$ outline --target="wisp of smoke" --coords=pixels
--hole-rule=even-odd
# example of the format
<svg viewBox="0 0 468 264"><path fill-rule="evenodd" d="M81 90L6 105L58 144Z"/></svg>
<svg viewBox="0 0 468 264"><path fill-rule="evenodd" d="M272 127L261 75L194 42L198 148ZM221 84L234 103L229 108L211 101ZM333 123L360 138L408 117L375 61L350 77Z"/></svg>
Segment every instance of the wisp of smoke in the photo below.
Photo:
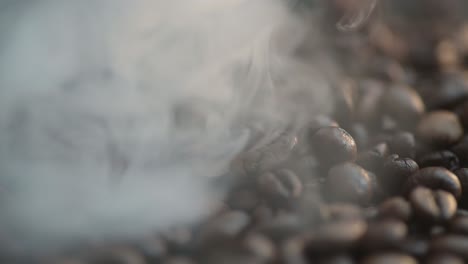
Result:
<svg viewBox="0 0 468 264"><path fill-rule="evenodd" d="M11 248L44 249L87 239L133 238L179 224L190 224L208 214L224 191L211 186L210 179L222 174L234 156L243 148L251 134L249 128L253 125L268 129L280 127L289 122L302 122L314 113L330 111L329 89L326 78L315 67L294 57L294 48L308 35L311 24L295 15L284 2L273 0L190 0L178 1L156 0L64 0L14 1L0 1L0 167L1 205L0 236Z"/></svg>

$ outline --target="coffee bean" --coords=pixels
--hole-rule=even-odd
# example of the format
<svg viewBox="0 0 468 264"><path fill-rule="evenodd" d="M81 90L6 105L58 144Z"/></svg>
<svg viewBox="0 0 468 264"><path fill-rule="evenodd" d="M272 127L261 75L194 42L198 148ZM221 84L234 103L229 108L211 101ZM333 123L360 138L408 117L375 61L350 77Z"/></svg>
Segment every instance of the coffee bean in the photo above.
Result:
<svg viewBox="0 0 468 264"><path fill-rule="evenodd" d="M405 185L405 192L408 193L413 189L418 186L424 186L433 189L441 189L449 192L453 194L458 199L461 195L461 185L456 175L444 168L440 167L428 167L420 170L412 174L408 179Z"/></svg>
<svg viewBox="0 0 468 264"><path fill-rule="evenodd" d="M351 220L349 221L342 221L327 223L321 226L307 238L306 249L305 247L306 254L312 254L315 252L328 252L332 251L335 252L344 251L356 246L356 242L362 237L366 230L367 226L365 221L359 220Z"/></svg>
<svg viewBox="0 0 468 264"><path fill-rule="evenodd" d="M443 235L445 236L438 237L432 240L430 244L430 251L433 252L445 253L457 255L465 259L468 259L468 237L459 235Z"/></svg>
<svg viewBox="0 0 468 264"><path fill-rule="evenodd" d="M287 206L288 202L290 202L290 199L298 199L302 192L302 184L300 179L292 171L283 169L278 171L274 173L266 173L260 176L258 182L259 188L262 193L275 205L282 206Z"/></svg>
<svg viewBox="0 0 468 264"><path fill-rule="evenodd" d="M386 219L384 220L380 220L376 222L370 223L366 232L362 238L361 242L363 247L369 250L380 250L391 249L406 237L407 233L407 227L405 223L399 220L391 219Z"/></svg>
<svg viewBox="0 0 468 264"><path fill-rule="evenodd" d="M392 198L388 199L382 203L379 207L378 216L381 218L387 218L398 219L405 222L409 220L412 214L412 210L411 206L407 201L400 197L394 197L396 198Z"/></svg>
<svg viewBox="0 0 468 264"><path fill-rule="evenodd" d="M437 255L432 255L428 257L425 263L430 264L462 264L464 263L463 259L455 255L451 254L435 254Z"/></svg>
<svg viewBox="0 0 468 264"><path fill-rule="evenodd" d="M404 157L413 158L415 154L415 149L416 143L415 138L413 134L409 132L401 132L394 135L389 142L389 146L391 153L397 154L401 157L406 158Z"/></svg>
<svg viewBox="0 0 468 264"><path fill-rule="evenodd" d="M429 109L449 109L454 107L466 100L468 97L468 85L466 79L461 74L457 73L449 73L443 75L440 79L440 83L436 89L428 89L427 96L424 96L425 102Z"/></svg>
<svg viewBox="0 0 468 264"><path fill-rule="evenodd" d="M309 136L311 136L321 128L328 127L339 127L339 124L334 120L328 116L324 115L316 115L310 122L307 127L307 129Z"/></svg>
<svg viewBox="0 0 468 264"><path fill-rule="evenodd" d="M418 258L420 258L427 255L427 254L429 250L429 244L427 240L421 238L409 237L402 241L396 245L396 249L406 254L414 256Z"/></svg>
<svg viewBox="0 0 468 264"><path fill-rule="evenodd" d="M440 148L443 147L448 147L456 143L460 140L463 135L463 129L457 116L453 112L445 111L435 111L429 113L422 117L417 127L417 133L420 139L426 144Z"/></svg>
<svg viewBox="0 0 468 264"><path fill-rule="evenodd" d="M293 152L297 145L298 137L295 133L287 131L281 133L268 141L263 143L258 147L248 151L242 154L232 162L231 169L237 174L245 177L243 178L251 179L251 176L266 172L277 168L285 162L286 162Z"/></svg>
<svg viewBox="0 0 468 264"><path fill-rule="evenodd" d="M277 263L306 264L307 262L306 257L303 251L304 247L304 239L299 236L290 238L279 245L279 260L272 263Z"/></svg>
<svg viewBox="0 0 468 264"><path fill-rule="evenodd" d="M461 208L468 208L468 193L467 195L468 189L468 168L461 168L455 171L454 172L454 173L458 178L460 182L462 190L462 196L460 200L459 199L459 204Z"/></svg>
<svg viewBox="0 0 468 264"><path fill-rule="evenodd" d="M379 180L382 184L384 190L392 194L401 192L401 188L404 183L408 180L410 176L419 170L418 164L413 160L409 158L401 158L397 155L390 155L386 160L383 166L383 171L381 176Z"/></svg>
<svg viewBox="0 0 468 264"><path fill-rule="evenodd" d="M358 158L356 163L358 164L367 170L375 172L380 172L382 169L384 162L385 159L389 152L389 149L387 143L381 143L376 145L370 149L364 152L359 154Z"/></svg>
<svg viewBox="0 0 468 264"><path fill-rule="evenodd" d="M358 102L356 105L356 119L361 122L372 125L379 119L380 107L381 98L385 90L384 84L377 80L367 80L362 82L359 86L359 95Z"/></svg>
<svg viewBox="0 0 468 264"><path fill-rule="evenodd" d="M382 97L383 101L383 107L386 113L393 117L399 123L405 126L412 126L414 122L418 120L423 114L425 110L425 106L419 94L412 88L399 85L401 86L395 86L388 88Z"/></svg>
<svg viewBox="0 0 468 264"><path fill-rule="evenodd" d="M352 257L344 254L339 254L337 255L329 256L320 258L316 263L321 264L351 264L355 263Z"/></svg>
<svg viewBox="0 0 468 264"><path fill-rule="evenodd" d="M300 216L291 213L279 215L268 221L259 225L256 229L259 234L261 234L270 239L274 242L278 243L287 239L288 238L293 237L300 233L304 228L304 224L299 217Z"/></svg>
<svg viewBox="0 0 468 264"><path fill-rule="evenodd" d="M375 189L375 179L366 171L361 167L352 163L342 163L330 168L326 182L326 189L328 198L333 201L339 201L366 204L372 200Z"/></svg>
<svg viewBox="0 0 468 264"><path fill-rule="evenodd" d="M325 166L330 166L339 163L349 161L353 161L356 159L357 151L356 143L350 134L341 128L335 127L326 127L318 130L311 138L312 146L317 157L321 164Z"/></svg>
<svg viewBox="0 0 468 264"><path fill-rule="evenodd" d="M350 135L352 136L358 146L362 147L366 147L368 143L369 139L369 133L367 129L363 124L359 123L356 123L352 124L349 130Z"/></svg>
<svg viewBox="0 0 468 264"><path fill-rule="evenodd" d="M453 170L459 168L459 160L457 156L452 152L450 151L445 150L441 151L431 152L424 155L418 159L418 163L421 168L430 167L445 167L446 169Z"/></svg>
<svg viewBox="0 0 468 264"><path fill-rule="evenodd" d="M449 228L452 233L463 235L468 235L468 217L466 217L456 216L450 223Z"/></svg>
<svg viewBox="0 0 468 264"><path fill-rule="evenodd" d="M455 110L456 113L462 125L465 129L468 129L468 101L465 101L465 102L459 105Z"/></svg>
<svg viewBox="0 0 468 264"><path fill-rule="evenodd" d="M455 198L450 193L441 190L433 191L429 189L422 187L418 187L412 191L409 198L412 206L416 215L422 220L427 222L434 223L445 222L451 219L456 213L457 205Z"/></svg>
<svg viewBox="0 0 468 264"><path fill-rule="evenodd" d="M189 258L188 257L184 257L179 256L175 257L171 257L167 259L160 263L165 264L195 264L195 262Z"/></svg>
<svg viewBox="0 0 468 264"><path fill-rule="evenodd" d="M363 212L361 208L357 206L352 204L340 203L335 203L333 204L329 204L325 206L323 206L321 210L325 221L329 221L334 222L332 221L354 220L358 220L363 218Z"/></svg>
<svg viewBox="0 0 468 264"><path fill-rule="evenodd" d="M396 264L394 263L403 264L418 264L417 260L412 257L411 256L399 253L377 253L379 254L370 255L364 258L360 263L365 264Z"/></svg>

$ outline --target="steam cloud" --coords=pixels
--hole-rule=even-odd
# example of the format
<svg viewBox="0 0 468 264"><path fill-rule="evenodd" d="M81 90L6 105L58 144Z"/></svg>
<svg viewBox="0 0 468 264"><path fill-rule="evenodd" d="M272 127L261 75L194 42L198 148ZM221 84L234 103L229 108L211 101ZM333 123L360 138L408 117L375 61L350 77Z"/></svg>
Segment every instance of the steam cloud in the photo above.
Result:
<svg viewBox="0 0 468 264"><path fill-rule="evenodd" d="M223 173L234 156L244 148L254 126L263 130L280 129L285 123L303 123L314 113L330 111L329 88L321 69L332 70L321 57L314 56L315 66L296 58L293 53L300 43L307 42L309 46L318 45L317 35L309 32L313 22L296 14L283 1L265 0L190 0L178 1L156 0L90 0L74 1L64 0L14 1L0 1L0 176L2 214L0 222L1 237L14 247L39 249L85 239L132 238L177 224L190 223L208 214L224 191L210 185L211 178Z"/></svg>

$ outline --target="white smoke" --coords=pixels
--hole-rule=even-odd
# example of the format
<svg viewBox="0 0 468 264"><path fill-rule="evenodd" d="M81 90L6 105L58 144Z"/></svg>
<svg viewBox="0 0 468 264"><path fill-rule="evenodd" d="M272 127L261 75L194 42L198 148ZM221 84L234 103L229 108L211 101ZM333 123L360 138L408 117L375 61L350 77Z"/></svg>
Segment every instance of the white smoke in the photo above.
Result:
<svg viewBox="0 0 468 264"><path fill-rule="evenodd" d="M222 174L231 160L244 146L250 135L248 127L253 123L269 128L291 121L304 120L317 111L330 111L326 79L313 67L292 56L294 50L307 34L305 29L311 26L296 16L284 2L273 0L98 0L58 0L14 1L0 1L0 173L1 237L16 242L18 247L55 245L76 240L112 237L134 237L172 225L189 223L204 216L222 196L222 190L210 188L209 178Z"/></svg>

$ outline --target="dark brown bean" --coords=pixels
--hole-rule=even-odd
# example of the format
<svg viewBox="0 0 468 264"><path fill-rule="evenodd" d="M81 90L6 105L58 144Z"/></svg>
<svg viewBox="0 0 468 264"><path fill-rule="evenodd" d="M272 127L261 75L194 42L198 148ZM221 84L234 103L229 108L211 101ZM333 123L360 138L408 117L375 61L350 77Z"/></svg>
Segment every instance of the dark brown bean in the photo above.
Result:
<svg viewBox="0 0 468 264"><path fill-rule="evenodd" d="M351 135L342 128L334 127L325 127L320 129L312 136L311 140L313 149L318 159L322 165L327 166L331 166L338 163L349 161L355 161L357 154L357 149L356 144L354 140Z"/></svg>
<svg viewBox="0 0 468 264"><path fill-rule="evenodd" d="M394 135L389 142L390 151L394 154L398 154L399 156L404 158L408 157L409 158L413 158L415 154L415 149L416 143L415 138L413 134L409 132L401 132Z"/></svg>
<svg viewBox="0 0 468 264"><path fill-rule="evenodd" d="M391 249L397 245L401 241L406 237L407 233L407 227L405 223L399 220L391 219L387 219L385 220L380 220L376 222L370 223L366 232L362 238L361 242L363 247L369 250L380 250Z"/></svg>
<svg viewBox="0 0 468 264"><path fill-rule="evenodd" d="M381 176L379 180L380 180L385 191L394 194L401 192L401 188L406 181L410 178L410 176L419 170L418 164L413 160L409 158L401 158L397 155L390 155L386 160L383 167L383 171Z"/></svg>
<svg viewBox="0 0 468 264"><path fill-rule="evenodd" d="M424 96L425 102L429 109L440 109L442 108L447 109L452 108L464 101L468 98L468 86L465 78L461 74L457 73L451 73L442 75L438 89L428 89L427 96Z"/></svg>
<svg viewBox="0 0 468 264"><path fill-rule="evenodd" d="M420 238L409 237L399 243L396 247L398 250L406 254L414 256L420 258L427 255L427 254L429 250L429 244L427 240Z"/></svg>
<svg viewBox="0 0 468 264"><path fill-rule="evenodd" d="M455 215L457 206L455 198L449 193L445 191L439 190L435 191L422 187L418 187L412 191L410 195L410 201L415 213L422 221L434 223L445 222L451 219Z"/></svg>
<svg viewBox="0 0 468 264"><path fill-rule="evenodd" d="M418 264L417 260L412 257L411 256L399 253L377 253L379 254L370 255L365 257L360 263L365 264L397 264L395 263L402 264Z"/></svg>
<svg viewBox="0 0 468 264"><path fill-rule="evenodd" d="M459 159L461 168L462 167L468 167L468 136L466 136L457 144L452 148L452 152L454 152L457 156Z"/></svg>
<svg viewBox="0 0 468 264"><path fill-rule="evenodd" d="M451 254L438 254L434 255L430 255L425 263L430 264L462 264L464 263L463 259L458 257L458 256Z"/></svg>
<svg viewBox="0 0 468 264"><path fill-rule="evenodd" d="M369 124L375 123L378 119L380 111L380 103L381 97L385 90L384 84L377 80L364 80L359 86L360 93L358 101L356 105L356 119L361 122Z"/></svg>
<svg viewBox="0 0 468 264"><path fill-rule="evenodd" d="M460 200L459 198L459 206L462 208L468 208L468 193L467 195L468 189L468 168L461 168L455 171L454 172L454 173L458 178L461 184L462 192L462 196Z"/></svg>
<svg viewBox="0 0 468 264"><path fill-rule="evenodd" d="M320 258L317 263L320 264L351 264L355 263L352 257L344 254L337 254L339 255L328 256Z"/></svg>
<svg viewBox="0 0 468 264"><path fill-rule="evenodd" d="M332 221L353 220L358 220L363 218L363 214L362 209L358 206L352 204L340 203L336 203L332 204L329 204L321 208L322 214L325 221Z"/></svg>
<svg viewBox="0 0 468 264"><path fill-rule="evenodd" d="M358 158L356 163L358 164L367 170L375 172L380 172L382 169L384 162L385 159L389 152L389 149L387 143L379 143L370 149L366 151L359 154Z"/></svg>
<svg viewBox="0 0 468 264"><path fill-rule="evenodd" d="M449 228L452 233L463 235L468 235L468 217L466 217L456 216L450 223Z"/></svg>
<svg viewBox="0 0 468 264"><path fill-rule="evenodd" d="M385 112L394 118L397 122L406 126L410 126L421 117L425 110L425 106L421 98L417 92L412 88L399 85L401 86L394 86L387 89L382 98L383 100L383 105Z"/></svg>
<svg viewBox="0 0 468 264"><path fill-rule="evenodd" d="M459 235L443 235L445 236L438 237L432 240L430 244L430 252L438 252L443 253L454 254L466 259L468 259L468 237Z"/></svg>
<svg viewBox="0 0 468 264"><path fill-rule="evenodd" d="M287 206L291 199L295 199L299 198L302 193L303 187L301 181L295 173L289 170L284 169L273 173L269 172L264 174L259 177L258 181L259 189L265 196L273 205L282 207Z"/></svg>
<svg viewBox="0 0 468 264"><path fill-rule="evenodd" d="M408 179L405 185L405 192L408 193L413 189L418 186L424 186L433 189L441 189L447 191L451 193L458 199L461 195L462 191L460 182L457 177L453 173L446 169L441 167L428 167L420 170L412 174Z"/></svg>
<svg viewBox="0 0 468 264"><path fill-rule="evenodd" d="M275 217L269 221L261 224L256 227L257 232L267 237L275 242L280 242L285 240L291 237L294 237L302 231L304 230L304 224L298 216L294 214L291 213L287 214L282 214Z"/></svg>
<svg viewBox="0 0 468 264"><path fill-rule="evenodd" d="M340 251L347 250L355 246L357 241L362 237L366 230L367 226L365 221L359 220L352 220L348 221L340 221L328 223L321 226L307 238L306 249L305 249L309 254L315 252Z"/></svg>
<svg viewBox="0 0 468 264"><path fill-rule="evenodd" d="M445 111L435 111L429 113L422 117L417 127L417 133L420 139L425 143L432 146L439 147L448 147L456 143L460 140L463 135L463 129L460 122L457 117L453 112Z"/></svg>
<svg viewBox="0 0 468 264"><path fill-rule="evenodd" d="M321 128L328 127L339 127L339 125L336 121L332 119L328 116L324 115L318 115L314 117L308 125L307 127L308 133L311 136Z"/></svg>
<svg viewBox="0 0 468 264"><path fill-rule="evenodd" d="M372 200L375 189L375 179L366 171L361 167L352 163L342 163L330 168L326 182L326 187L327 195L330 200L364 204L369 202Z"/></svg>
<svg viewBox="0 0 468 264"><path fill-rule="evenodd" d="M400 197L396 197L394 198L390 198L385 201L379 206L379 210L378 214L380 218L392 218L401 220L406 222L410 219L412 214L412 210L411 206L407 201Z"/></svg>
<svg viewBox="0 0 468 264"><path fill-rule="evenodd" d="M442 151L431 152L422 156L418 159L418 163L421 168L430 167L445 167L445 168L453 171L460 167L459 166L459 160L457 156L452 152L450 151L444 150Z"/></svg>

